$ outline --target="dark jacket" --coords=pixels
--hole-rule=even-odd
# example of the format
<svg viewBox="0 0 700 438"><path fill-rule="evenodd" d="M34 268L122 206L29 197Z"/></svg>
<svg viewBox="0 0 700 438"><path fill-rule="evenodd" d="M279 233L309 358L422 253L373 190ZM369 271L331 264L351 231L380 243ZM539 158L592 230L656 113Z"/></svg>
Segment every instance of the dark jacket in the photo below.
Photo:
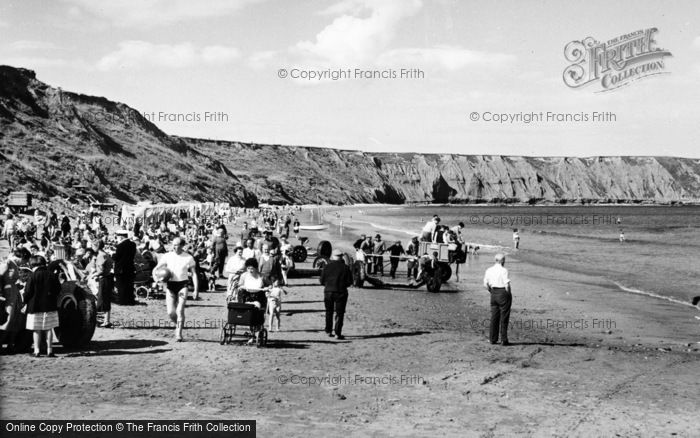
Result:
<svg viewBox="0 0 700 438"><path fill-rule="evenodd" d="M136 244L132 241L128 239L125 239L116 246L115 252L113 257L114 265L114 271L115 275L132 276L135 274L135 269L134 262L136 251Z"/></svg>
<svg viewBox="0 0 700 438"><path fill-rule="evenodd" d="M320 283L325 286L323 291L326 293L348 293L348 288L352 283L353 279L351 269L341 260L333 260L326 265L323 269L320 278Z"/></svg>
<svg viewBox="0 0 700 438"><path fill-rule="evenodd" d="M24 299L27 304L27 313L31 313L50 312L58 310L57 303L58 296L61 291L61 286L57 276L44 266L38 268L30 274L24 289Z"/></svg>

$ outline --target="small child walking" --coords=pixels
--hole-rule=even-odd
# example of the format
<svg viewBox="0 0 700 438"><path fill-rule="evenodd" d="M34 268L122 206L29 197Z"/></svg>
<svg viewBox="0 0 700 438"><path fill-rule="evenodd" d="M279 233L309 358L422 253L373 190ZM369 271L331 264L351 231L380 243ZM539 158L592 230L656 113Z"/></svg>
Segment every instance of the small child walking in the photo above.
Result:
<svg viewBox="0 0 700 438"><path fill-rule="evenodd" d="M275 279L271 288L267 294L268 300L268 304L267 302L269 316L268 331L273 331L273 322L276 318L277 324L277 331L280 331L280 321L282 298L282 293L289 294L286 290L280 286L279 280Z"/></svg>

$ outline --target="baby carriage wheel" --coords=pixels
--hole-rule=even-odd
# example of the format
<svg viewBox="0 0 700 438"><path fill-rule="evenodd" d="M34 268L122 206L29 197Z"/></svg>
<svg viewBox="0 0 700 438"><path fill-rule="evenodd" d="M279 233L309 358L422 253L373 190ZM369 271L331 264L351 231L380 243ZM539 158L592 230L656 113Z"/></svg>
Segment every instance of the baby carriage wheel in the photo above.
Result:
<svg viewBox="0 0 700 438"><path fill-rule="evenodd" d="M149 296L150 290L147 286L142 285L137 288L135 292L138 297L143 298L148 298Z"/></svg>
<svg viewBox="0 0 700 438"><path fill-rule="evenodd" d="M220 341L219 339L220 345L224 345L227 341L227 337L226 326L225 324L224 326L222 326L220 334Z"/></svg>
<svg viewBox="0 0 700 438"><path fill-rule="evenodd" d="M268 338L268 330L263 328L259 333L258 335L257 342L257 347L259 348L266 347Z"/></svg>

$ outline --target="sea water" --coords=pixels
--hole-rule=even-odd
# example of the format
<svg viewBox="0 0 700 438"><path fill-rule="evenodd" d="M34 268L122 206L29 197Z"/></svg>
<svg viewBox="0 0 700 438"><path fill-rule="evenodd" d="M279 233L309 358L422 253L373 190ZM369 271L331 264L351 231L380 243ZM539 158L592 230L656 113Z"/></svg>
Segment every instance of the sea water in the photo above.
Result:
<svg viewBox="0 0 700 438"><path fill-rule="evenodd" d="M354 221L362 221L364 215L371 223L371 216L380 216L383 224L390 223L392 233L418 234L424 225L435 213L441 217L442 223L451 227L462 221L465 225L463 232L466 241L477 243L486 251L502 250L520 262L562 270L563 280L567 271L592 275L626 291L656 296L688 305L693 296L700 295L697 284L700 274L700 206L438 206L371 208L355 211ZM520 236L520 248L514 251L512 236L516 227ZM620 241L620 233L624 233L624 241Z"/></svg>

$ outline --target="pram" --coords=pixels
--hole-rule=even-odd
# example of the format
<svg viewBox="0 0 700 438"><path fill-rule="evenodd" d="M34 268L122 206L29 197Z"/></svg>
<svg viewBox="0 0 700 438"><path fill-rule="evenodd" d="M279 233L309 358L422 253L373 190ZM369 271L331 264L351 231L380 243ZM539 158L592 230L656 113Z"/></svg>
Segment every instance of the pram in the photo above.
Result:
<svg viewBox="0 0 700 438"><path fill-rule="evenodd" d="M149 279L134 282L135 290L136 295L141 298L148 299L161 299L165 298L165 290L163 286L163 283L154 281L151 279Z"/></svg>
<svg viewBox="0 0 700 438"><path fill-rule="evenodd" d="M265 290L254 292L250 292L239 288L237 293L232 296L237 296L238 300L227 302L227 321L222 327L220 337L220 344L222 345L231 343L236 333L237 326L241 326L246 327L249 331L238 335L254 340L257 347L266 347L268 339L268 332L265 326L265 319L267 308L267 299ZM258 302L260 307L256 306L253 302ZM257 338L254 336L257 332Z"/></svg>

